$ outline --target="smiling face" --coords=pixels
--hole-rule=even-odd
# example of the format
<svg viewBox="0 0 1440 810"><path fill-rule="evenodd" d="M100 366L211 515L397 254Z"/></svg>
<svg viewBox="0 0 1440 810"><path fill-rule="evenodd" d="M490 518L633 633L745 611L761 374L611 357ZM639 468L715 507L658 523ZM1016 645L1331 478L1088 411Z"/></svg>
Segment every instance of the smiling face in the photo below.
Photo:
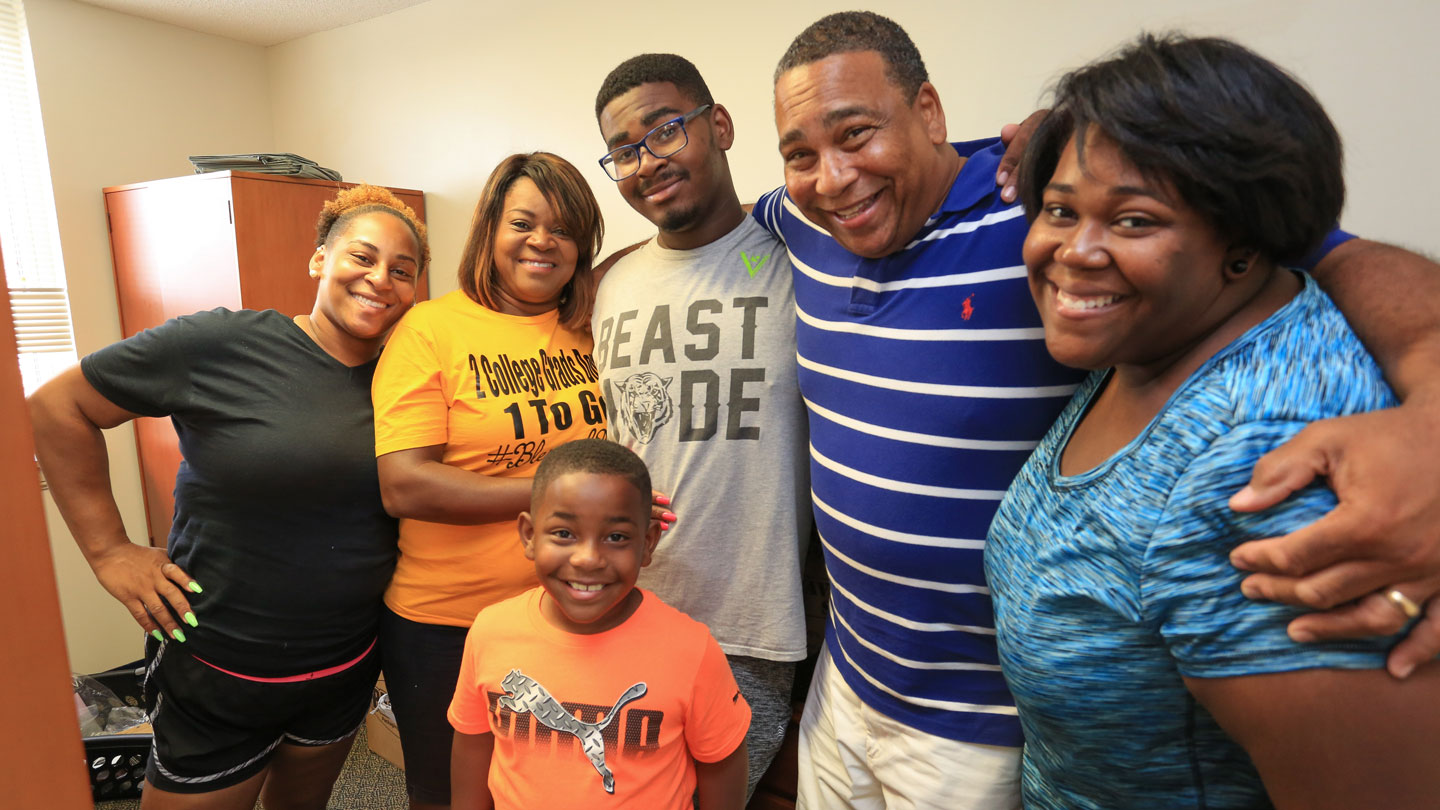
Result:
<svg viewBox="0 0 1440 810"><path fill-rule="evenodd" d="M310 269L320 280L311 322L324 341L330 339L363 346L378 346L390 329L413 304L420 252L413 233L405 222L397 216L378 211L355 216L340 234L334 235L311 256Z"/></svg>
<svg viewBox="0 0 1440 810"><path fill-rule="evenodd" d="M542 601L542 613L553 626L571 633L588 634L604 632L626 621L643 599L635 586L641 568L648 565L659 536L659 526L650 520L650 499L621 475L572 472L556 476L533 503L531 512L521 514L517 523L527 559L534 560L538 577L549 598Z"/></svg>
<svg viewBox="0 0 1440 810"><path fill-rule="evenodd" d="M862 257L879 258L900 250L917 234L929 217L937 211L951 184L958 159L946 142L945 116L933 86L924 81L911 104L906 102L904 92L887 77L885 59L875 50L836 54L786 71L775 84L775 116L788 192L806 217L830 233L844 248Z"/></svg>
<svg viewBox="0 0 1440 810"><path fill-rule="evenodd" d="M733 129L727 112L722 105L715 105L686 124L687 146L666 158L658 158L642 148L637 172L615 184L626 201L664 234L681 233L706 226L710 214L722 205L730 185L724 153L733 144ZM660 124L693 111L699 104L669 82L644 83L610 101L602 111L598 121L607 150L635 143Z"/></svg>
<svg viewBox="0 0 1440 810"><path fill-rule="evenodd" d="M495 289L496 304L501 312L514 315L537 315L557 309L566 286L574 276L579 254L579 247L545 196L531 179L522 176L514 181L506 193L494 238L493 259L497 274Z"/></svg>
<svg viewBox="0 0 1440 810"><path fill-rule="evenodd" d="M1031 288L1044 325L1047 348L1059 362L1078 368L1095 369L1127 365L1158 372L1174 364L1231 316L1252 292L1264 271L1258 267L1235 274L1230 270L1243 253L1227 250L1216 230L1169 188L1143 176L1104 135L1091 128L1082 168L1073 137L1063 150L1023 249Z"/></svg>

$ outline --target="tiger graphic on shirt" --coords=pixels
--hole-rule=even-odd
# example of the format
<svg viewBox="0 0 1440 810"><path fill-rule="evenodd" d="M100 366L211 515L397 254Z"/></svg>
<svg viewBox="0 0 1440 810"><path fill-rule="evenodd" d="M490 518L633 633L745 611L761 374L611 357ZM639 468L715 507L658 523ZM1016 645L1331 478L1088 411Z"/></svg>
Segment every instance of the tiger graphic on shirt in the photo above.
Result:
<svg viewBox="0 0 1440 810"><path fill-rule="evenodd" d="M615 405L615 414L621 424L642 444L648 444L653 440L660 428L670 421L675 410L668 389L673 377L662 377L652 372L641 372L616 383L619 400Z"/></svg>
<svg viewBox="0 0 1440 810"><path fill-rule="evenodd" d="M637 683L625 690L608 712L598 722L590 723L579 720L561 705L546 688L517 669L512 669L500 683L507 694L498 698L497 705L517 713L530 713L538 722L555 731L569 733L579 740L583 752L602 778L605 791L613 795L615 786L613 774L605 762L605 747L602 732L617 718L625 705L645 695L649 687L643 682Z"/></svg>

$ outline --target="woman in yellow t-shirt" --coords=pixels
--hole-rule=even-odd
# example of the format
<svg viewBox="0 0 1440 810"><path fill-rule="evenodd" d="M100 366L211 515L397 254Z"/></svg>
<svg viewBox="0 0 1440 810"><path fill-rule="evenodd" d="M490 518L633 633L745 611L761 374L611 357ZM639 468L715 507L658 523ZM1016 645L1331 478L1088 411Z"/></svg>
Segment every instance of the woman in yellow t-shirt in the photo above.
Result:
<svg viewBox="0 0 1440 810"><path fill-rule="evenodd" d="M538 152L509 156L492 172L478 202L459 270L459 290L415 307L392 332L375 375L373 389L379 474L386 510L400 519L399 561L385 598L380 637L387 683L401 736L411 808L448 807L451 728L445 714L455 688L466 632L480 609L535 586L534 566L524 557L516 528L516 516L528 507L533 471L548 450L568 440L607 435L604 407L599 394L588 325L594 298L592 262L603 235L603 220L593 195L577 169L556 155Z"/></svg>

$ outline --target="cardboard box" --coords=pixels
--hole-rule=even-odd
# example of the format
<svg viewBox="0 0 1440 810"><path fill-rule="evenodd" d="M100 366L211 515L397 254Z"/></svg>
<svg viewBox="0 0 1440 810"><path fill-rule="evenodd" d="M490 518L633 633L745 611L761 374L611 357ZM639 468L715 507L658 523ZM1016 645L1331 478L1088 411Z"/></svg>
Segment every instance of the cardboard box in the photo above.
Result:
<svg viewBox="0 0 1440 810"><path fill-rule="evenodd" d="M402 749L393 714L390 708L388 694L382 675L372 693L371 707L366 718L366 735L370 750L403 770L404 766Z"/></svg>

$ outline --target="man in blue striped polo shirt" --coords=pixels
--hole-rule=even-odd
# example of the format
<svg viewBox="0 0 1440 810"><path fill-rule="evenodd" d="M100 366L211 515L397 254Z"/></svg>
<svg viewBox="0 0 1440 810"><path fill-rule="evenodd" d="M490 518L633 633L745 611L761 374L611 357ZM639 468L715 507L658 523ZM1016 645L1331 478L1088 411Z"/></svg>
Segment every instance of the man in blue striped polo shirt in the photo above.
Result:
<svg viewBox="0 0 1440 810"><path fill-rule="evenodd" d="M1017 808L1020 729L998 665L989 595L983 577L983 542L999 499L1083 376L1049 358L1020 257L1027 224L1020 207L1003 200L994 182L1004 148L997 140L948 144L942 105L914 45L898 24L870 12L848 12L825 17L798 35L776 69L775 108L787 186L761 198L752 215L785 242L794 265L799 383L810 414L812 496L832 589L826 642L801 723L799 807ZM1323 284L1358 271L1354 241L1315 269ZM1374 304L1352 284L1331 294L1364 317ZM1401 363L1403 338L1361 330L1393 351L1389 359ZM1431 272L1419 258L1387 248L1414 261L1384 273ZM1389 583L1413 579L1392 568Z"/></svg>

